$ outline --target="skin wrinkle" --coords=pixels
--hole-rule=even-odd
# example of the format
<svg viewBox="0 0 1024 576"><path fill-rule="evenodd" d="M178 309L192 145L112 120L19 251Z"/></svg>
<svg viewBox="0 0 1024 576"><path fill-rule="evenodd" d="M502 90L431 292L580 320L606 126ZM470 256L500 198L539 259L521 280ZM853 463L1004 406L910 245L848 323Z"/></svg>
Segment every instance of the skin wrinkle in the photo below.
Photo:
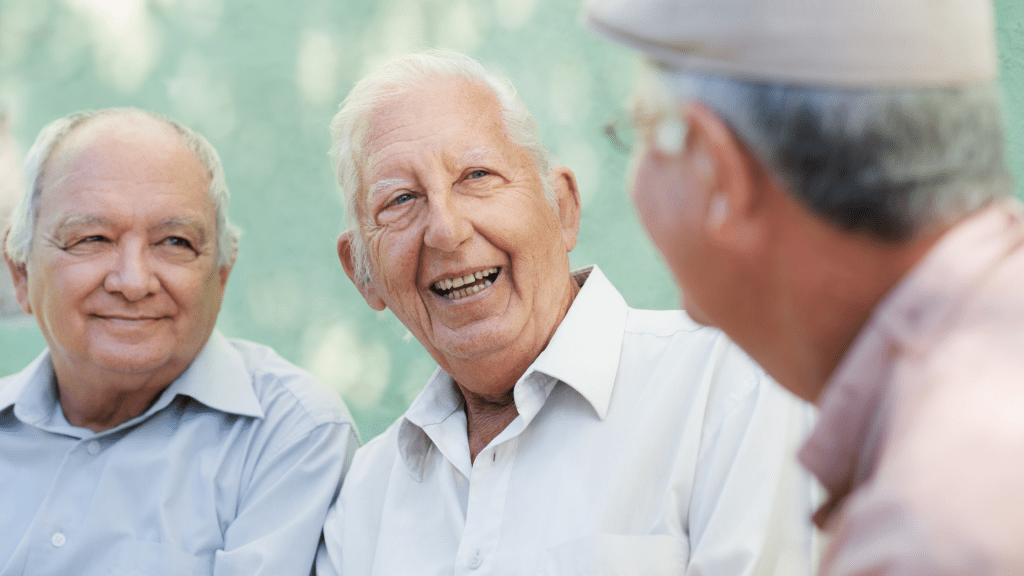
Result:
<svg viewBox="0 0 1024 576"><path fill-rule="evenodd" d="M111 428L142 413L194 359L212 331L230 268L219 266L215 249L216 208L208 193L209 176L178 134L153 119L134 113L99 118L76 130L53 152L40 186L42 191L35 235L48 241L32 243L26 266L8 261L23 310L35 315L51 352L62 407L69 423L96 431ZM127 130L142 123L144 129Z"/></svg>
<svg viewBox="0 0 1024 576"><path fill-rule="evenodd" d="M363 179L381 193L380 182L400 180L405 187L374 195L359 211L360 229L370 262L370 282L361 282L353 276L347 232L339 240L339 257L370 305L376 309L390 308L448 373L453 376L466 402L471 458L517 416L511 389L544 347L570 305L577 289L569 273L568 251L574 246L579 214L579 198L571 172L561 166L550 173L563 209L553 213L530 155L505 137L497 101L484 87L450 78L429 90L390 100L373 114L365 142L367 163L362 167ZM449 300L430 290L435 281L493 267L501 268L492 286L459 300ZM405 195L404 204L393 203L397 197Z"/></svg>

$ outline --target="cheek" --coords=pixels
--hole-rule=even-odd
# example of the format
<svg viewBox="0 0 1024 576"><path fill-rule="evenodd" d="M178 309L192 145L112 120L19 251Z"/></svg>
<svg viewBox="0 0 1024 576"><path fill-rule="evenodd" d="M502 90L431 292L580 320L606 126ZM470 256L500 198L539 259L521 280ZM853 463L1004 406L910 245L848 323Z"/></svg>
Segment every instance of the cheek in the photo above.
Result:
<svg viewBox="0 0 1024 576"><path fill-rule="evenodd" d="M410 236L406 234L381 234L367 240L367 256L371 263L371 267L376 269L376 276L385 289L385 299L394 299L404 292L410 290L415 290L416 275L418 267L418 251L415 244Z"/></svg>
<svg viewBox="0 0 1024 576"><path fill-rule="evenodd" d="M671 165L667 166L659 162L649 153L645 153L635 161L633 166L632 187L633 202L646 229L660 249L664 252L673 244L673 240L682 232L682 224L687 216L686 204L684 196L685 191L679 174L675 174L671 169Z"/></svg>

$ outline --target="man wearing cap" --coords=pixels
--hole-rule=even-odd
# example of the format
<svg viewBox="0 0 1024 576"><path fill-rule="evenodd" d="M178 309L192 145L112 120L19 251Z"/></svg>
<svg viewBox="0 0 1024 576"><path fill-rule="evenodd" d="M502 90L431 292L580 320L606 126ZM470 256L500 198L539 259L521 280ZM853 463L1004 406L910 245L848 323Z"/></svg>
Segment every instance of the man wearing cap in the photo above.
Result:
<svg viewBox="0 0 1024 576"><path fill-rule="evenodd" d="M668 261L692 317L723 329L787 389L820 406L820 420L799 456L828 490L828 499L813 518L833 535L821 568L823 575L1024 575L1024 282L1024 221L1005 164L990 0L853 2L802 1L592 0L586 8L586 23L600 33L638 49L649 57L649 72L638 86L632 115L643 136L633 175L633 198L651 237Z"/></svg>
<svg viewBox="0 0 1024 576"><path fill-rule="evenodd" d="M213 330L228 276L235 259L237 232L227 219L228 190L217 152L201 135L164 116L133 109L111 109L71 114L46 125L26 157L27 186L15 212L3 252L22 308L36 319L49 347L23 371L0 380L0 575L290 575L310 572L323 521L357 443L351 420L339 398L310 375L263 346L226 337Z"/></svg>
<svg viewBox="0 0 1024 576"><path fill-rule="evenodd" d="M316 566L319 575L502 574L797 576L810 573L812 533L805 519L811 508L811 484L788 451L806 434L811 409L771 382L717 330L698 326L678 311L632 310L596 266L572 274L567 253L574 248L581 214L574 173L552 163L534 121L510 84L468 57L448 51L405 55L379 68L355 85L332 124L338 173L346 198L350 228L337 241L341 263L372 309L390 308L440 365L404 416L357 453L339 499L328 517Z"/></svg>

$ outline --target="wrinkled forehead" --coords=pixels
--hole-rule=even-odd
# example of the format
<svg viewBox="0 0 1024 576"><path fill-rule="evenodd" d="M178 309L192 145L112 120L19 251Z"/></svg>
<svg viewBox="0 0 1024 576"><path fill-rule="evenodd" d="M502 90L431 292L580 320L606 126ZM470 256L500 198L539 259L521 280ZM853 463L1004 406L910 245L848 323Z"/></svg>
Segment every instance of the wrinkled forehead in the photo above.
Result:
<svg viewBox="0 0 1024 576"><path fill-rule="evenodd" d="M57 145L46 164L38 184L41 206L54 201L62 202L78 192L90 190L108 190L138 198L140 194L173 194L182 207L200 211L215 219L216 206L209 194L210 176L202 162L193 154L177 131L154 119L130 116L126 117L97 118L77 128Z"/></svg>
<svg viewBox="0 0 1024 576"><path fill-rule="evenodd" d="M362 196L366 197L382 167L400 165L431 155L456 160L508 154L519 151L506 134L499 101L489 87L459 78L439 78L434 81L406 87L382 97L355 131L353 151L361 172ZM390 154L395 145L405 142L423 143L412 156L395 157Z"/></svg>

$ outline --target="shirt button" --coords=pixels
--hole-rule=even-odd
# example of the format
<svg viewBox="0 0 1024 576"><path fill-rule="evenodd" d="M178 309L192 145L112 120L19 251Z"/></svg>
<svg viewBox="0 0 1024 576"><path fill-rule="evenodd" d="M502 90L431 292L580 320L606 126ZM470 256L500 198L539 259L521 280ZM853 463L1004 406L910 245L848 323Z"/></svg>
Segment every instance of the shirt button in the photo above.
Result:
<svg viewBox="0 0 1024 576"><path fill-rule="evenodd" d="M97 441L91 441L87 446L87 450L90 455L97 455L101 450L101 444Z"/></svg>
<svg viewBox="0 0 1024 576"><path fill-rule="evenodd" d="M57 532L52 535L51 540L52 545L59 548L66 544L66 538L64 534L60 532Z"/></svg>
<svg viewBox="0 0 1024 576"><path fill-rule="evenodd" d="M474 570L481 567L483 560L478 550L468 561L468 567Z"/></svg>

